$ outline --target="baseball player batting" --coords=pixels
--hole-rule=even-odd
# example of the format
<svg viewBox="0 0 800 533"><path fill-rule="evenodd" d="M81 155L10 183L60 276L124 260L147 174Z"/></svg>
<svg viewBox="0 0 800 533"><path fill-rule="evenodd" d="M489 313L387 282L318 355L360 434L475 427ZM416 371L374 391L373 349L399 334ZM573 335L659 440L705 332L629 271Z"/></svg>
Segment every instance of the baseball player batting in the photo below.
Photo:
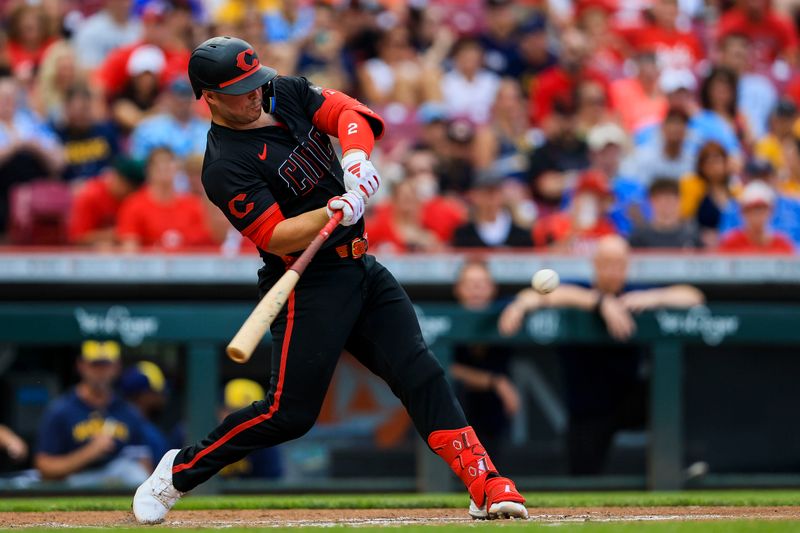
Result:
<svg viewBox="0 0 800 533"><path fill-rule="evenodd" d="M338 91L316 87L301 77L278 76L275 70L262 65L250 44L237 38L215 37L199 45L192 53L188 69L195 95L208 103L212 116L201 180L208 195L242 234L255 243L265 264L259 271L259 288L263 296L336 213L342 211L342 221L310 263L272 325L272 370L268 397L230 415L204 439L193 445L166 453L149 479L136 490L132 508L138 523L160 523L179 498L224 468L254 451L300 437L314 425L341 352L347 350L371 371L385 380L406 408L418 432L464 483L471 497L469 514L475 518L527 517L525 501L510 479L500 476L464 415L437 360L426 345L409 298L393 276L367 252L367 242L362 217L367 200L379 189L380 179L369 157L375 141L383 135L384 125L380 117L358 101ZM341 165L327 135L338 136L343 152Z"/></svg>

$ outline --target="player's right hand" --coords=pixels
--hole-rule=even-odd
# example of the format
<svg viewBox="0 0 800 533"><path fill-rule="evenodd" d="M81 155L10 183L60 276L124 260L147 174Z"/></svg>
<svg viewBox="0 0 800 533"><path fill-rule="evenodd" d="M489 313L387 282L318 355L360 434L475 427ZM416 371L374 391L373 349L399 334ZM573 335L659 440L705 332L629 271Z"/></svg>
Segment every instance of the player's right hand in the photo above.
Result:
<svg viewBox="0 0 800 533"><path fill-rule="evenodd" d="M340 224L344 226L350 226L358 222L364 214L365 206L365 200L361 195L352 191L349 191L342 195L333 197L328 201L327 208L327 215L332 218L335 211L342 211L343 215Z"/></svg>
<svg viewBox="0 0 800 533"><path fill-rule="evenodd" d="M357 192L366 200L367 200L376 193L380 186L380 178L375 167L367 158L366 153L360 150L351 150L342 159L342 167L344 171L343 177L346 190Z"/></svg>

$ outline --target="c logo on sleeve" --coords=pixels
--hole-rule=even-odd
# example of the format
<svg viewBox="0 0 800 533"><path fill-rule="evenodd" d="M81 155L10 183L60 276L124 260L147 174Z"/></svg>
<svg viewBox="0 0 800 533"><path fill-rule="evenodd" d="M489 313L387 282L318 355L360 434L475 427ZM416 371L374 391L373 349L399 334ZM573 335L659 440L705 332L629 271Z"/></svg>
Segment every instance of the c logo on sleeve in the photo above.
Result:
<svg viewBox="0 0 800 533"><path fill-rule="evenodd" d="M228 207L231 214L237 218L241 219L251 212L254 207L254 203L252 202L247 203L244 208L244 211L240 211L237 207L235 203L243 201L246 199L246 194L241 193L231 199L228 203Z"/></svg>

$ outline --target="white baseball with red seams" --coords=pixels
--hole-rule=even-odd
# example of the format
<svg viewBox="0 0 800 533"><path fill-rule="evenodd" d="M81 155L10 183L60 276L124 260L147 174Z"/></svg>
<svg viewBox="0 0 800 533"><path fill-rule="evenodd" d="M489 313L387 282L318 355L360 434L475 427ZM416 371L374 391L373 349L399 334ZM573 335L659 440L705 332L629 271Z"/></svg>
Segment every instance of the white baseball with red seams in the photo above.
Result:
<svg viewBox="0 0 800 533"><path fill-rule="evenodd" d="M547 294L555 290L560 285L560 278L557 272L551 269L541 269L534 274L531 284L534 289L541 294Z"/></svg>

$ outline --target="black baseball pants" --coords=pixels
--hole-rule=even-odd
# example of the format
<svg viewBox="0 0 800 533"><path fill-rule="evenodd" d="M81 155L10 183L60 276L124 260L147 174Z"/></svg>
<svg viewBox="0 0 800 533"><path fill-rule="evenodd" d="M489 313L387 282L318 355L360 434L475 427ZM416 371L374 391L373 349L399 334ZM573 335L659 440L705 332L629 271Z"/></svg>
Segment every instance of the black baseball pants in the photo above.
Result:
<svg viewBox="0 0 800 533"><path fill-rule="evenodd" d="M406 293L390 273L370 255L359 259L340 259L329 254L316 257L302 276L285 307L272 326L272 366L270 388L266 398L231 414L203 440L180 451L173 465L173 484L180 491L188 491L210 478L224 467L241 459L254 450L275 445L303 436L315 423L341 352L346 349L373 373L384 379L409 412L417 430L426 441L431 431L462 428L468 425L442 369L424 341L413 307ZM260 287L263 294L279 276L275 275Z"/></svg>

